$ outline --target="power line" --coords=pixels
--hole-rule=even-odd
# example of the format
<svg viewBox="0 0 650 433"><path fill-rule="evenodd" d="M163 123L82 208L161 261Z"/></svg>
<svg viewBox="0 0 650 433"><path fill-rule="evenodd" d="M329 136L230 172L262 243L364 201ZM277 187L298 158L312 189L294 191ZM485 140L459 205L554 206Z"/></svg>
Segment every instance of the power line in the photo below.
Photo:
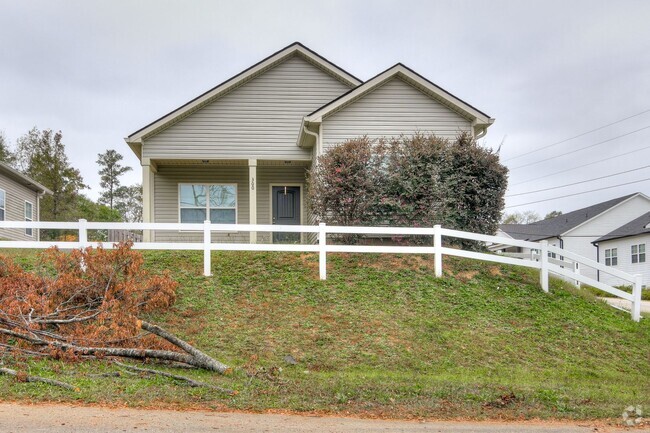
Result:
<svg viewBox="0 0 650 433"><path fill-rule="evenodd" d="M521 154L504 160L503 162L505 162L525 156L530 154L535 153L548 148L570 141L583 136L606 128L630 119L644 114L650 112L650 109L641 112L608 124L579 134L575 136L553 143L531 151L527 152Z"/></svg>
<svg viewBox="0 0 650 433"><path fill-rule="evenodd" d="M567 187L594 181L607 178L640 170L650 168L650 164L645 166L641 167L620 172L585 180L568 184L546 188L527 192L507 195L504 197L512 197L531 194L541 192Z"/></svg>
<svg viewBox="0 0 650 433"><path fill-rule="evenodd" d="M526 164L512 168L510 169L513 170L530 166L568 155L587 149L609 142L613 141L620 138L639 132L646 129L650 128L650 125L644 127L612 138L599 142L577 149L558 155L551 157L539 160Z"/></svg>
<svg viewBox="0 0 650 433"><path fill-rule="evenodd" d="M650 180L650 178L647 178L639 180L610 186L609 186L577 193L570 194L562 196L541 200L534 201L516 205L507 206L504 208L510 208L524 206L544 202L575 196L593 192L600 191L617 187L639 183Z"/></svg>
<svg viewBox="0 0 650 433"><path fill-rule="evenodd" d="M529 179L518 183L510 186L516 186L527 183L537 180L560 174L593 165L610 160L635 153L643 150L650 149L650 146L646 146L641 148L610 157L599 160L589 163L566 169L549 174L535 178Z"/></svg>

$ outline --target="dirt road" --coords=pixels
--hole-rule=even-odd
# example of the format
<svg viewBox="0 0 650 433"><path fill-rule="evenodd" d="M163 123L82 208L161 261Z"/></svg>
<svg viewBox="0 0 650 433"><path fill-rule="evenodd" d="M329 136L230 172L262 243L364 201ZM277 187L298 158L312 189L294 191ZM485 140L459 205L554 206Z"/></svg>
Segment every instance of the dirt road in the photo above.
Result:
<svg viewBox="0 0 650 433"><path fill-rule="evenodd" d="M414 433L428 432L453 433L565 433L588 433L621 432L625 430L591 426L586 423L525 423L521 424L499 423L432 422L368 420L349 418L212 412L202 411L188 411L113 409L59 405L24 405L9 403L0 403L0 433L42 432L55 433L146 432L152 433L173 432L213 433L292 432L320 433L349 432L361 433L368 432L391 432ZM637 432L649 430L633 430Z"/></svg>

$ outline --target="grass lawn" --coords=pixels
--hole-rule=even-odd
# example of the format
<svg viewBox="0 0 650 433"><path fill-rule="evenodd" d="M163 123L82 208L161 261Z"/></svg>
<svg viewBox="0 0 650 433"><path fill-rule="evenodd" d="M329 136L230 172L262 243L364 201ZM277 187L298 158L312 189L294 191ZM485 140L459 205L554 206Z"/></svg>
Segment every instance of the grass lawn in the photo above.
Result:
<svg viewBox="0 0 650 433"><path fill-rule="evenodd" d="M433 278L433 259L417 255L366 255L332 254L328 256L328 281L319 281L317 254L227 252L213 253L213 278L202 278L202 254L195 252L143 252L150 271L169 269L181 285L175 307L152 319L234 368L233 374L223 377L212 373L171 369L181 374L240 391L231 398L209 389L189 388L165 378L134 376L91 378L87 374L118 369L102 361L67 364L57 361L32 361L17 364L5 357L5 364L75 384L82 390L76 393L39 384L21 383L0 375L0 394L4 400L67 401L134 406L224 408L258 411L280 410L406 418L522 418L617 419L629 404L650 408L650 319L634 323L629 315L607 306L592 295L553 279L549 295L538 289L538 273L524 269L461 259L445 258L443 279ZM7 252L28 268L36 258L34 252ZM285 361L288 354L298 362L294 365Z"/></svg>

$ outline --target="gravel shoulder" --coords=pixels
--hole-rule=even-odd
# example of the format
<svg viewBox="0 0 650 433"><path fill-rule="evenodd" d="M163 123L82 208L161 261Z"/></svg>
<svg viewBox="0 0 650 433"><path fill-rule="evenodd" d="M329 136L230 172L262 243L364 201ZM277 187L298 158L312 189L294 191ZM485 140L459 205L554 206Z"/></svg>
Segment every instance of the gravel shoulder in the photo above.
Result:
<svg viewBox="0 0 650 433"><path fill-rule="evenodd" d="M613 428L599 424L549 422L551 423L446 422L394 421L331 417L198 411L149 410L44 404L30 405L11 403L0 403L0 433L43 432L59 433L138 432L216 432L227 433L272 432L340 433L347 432L389 432L416 433L424 432L465 433L471 432L482 433L588 433L621 432L630 430ZM635 432L650 432L650 429L634 429Z"/></svg>

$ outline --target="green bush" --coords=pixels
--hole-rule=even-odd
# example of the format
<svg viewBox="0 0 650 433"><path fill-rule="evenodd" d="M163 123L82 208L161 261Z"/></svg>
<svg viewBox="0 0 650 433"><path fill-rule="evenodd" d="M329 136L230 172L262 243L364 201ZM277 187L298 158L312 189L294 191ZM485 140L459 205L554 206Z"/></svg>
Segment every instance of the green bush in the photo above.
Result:
<svg viewBox="0 0 650 433"><path fill-rule="evenodd" d="M312 211L317 220L330 224L353 225L387 224L392 226L429 227L439 223L448 228L490 234L496 233L504 204L504 196L507 185L507 168L500 163L498 155L489 149L482 148L469 134L461 134L454 140L416 133L415 135L385 140L371 141L366 137L350 140L330 149L319 158L309 175L309 200Z"/></svg>

